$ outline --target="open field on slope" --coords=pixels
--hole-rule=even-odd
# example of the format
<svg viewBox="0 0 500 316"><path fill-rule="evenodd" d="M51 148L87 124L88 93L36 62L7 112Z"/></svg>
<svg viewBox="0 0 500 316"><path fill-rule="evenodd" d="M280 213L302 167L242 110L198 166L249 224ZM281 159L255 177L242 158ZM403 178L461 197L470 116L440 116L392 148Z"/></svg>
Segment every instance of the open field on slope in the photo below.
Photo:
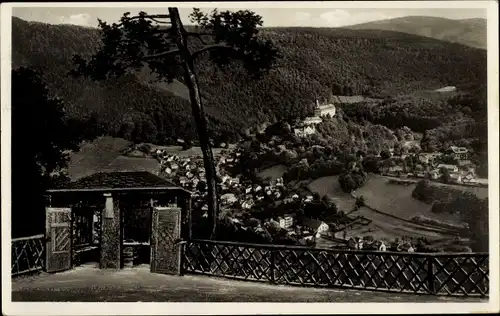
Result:
<svg viewBox="0 0 500 316"><path fill-rule="evenodd" d="M202 152L200 147L193 147L187 150L183 150L182 146L162 146L149 143L146 145L150 145L153 151L159 149L164 150L169 154L176 155L180 157L188 157L197 156L201 157L202 156ZM213 148L212 151L214 155L214 156L219 154L223 151L228 149L220 148ZM235 147L235 145L231 144L229 144L229 149L231 149Z"/></svg>
<svg viewBox="0 0 500 316"><path fill-rule="evenodd" d="M132 144L124 139L106 136L89 143L83 145L80 151L75 153L71 154L70 161L68 165L68 173L72 180L75 180L88 175L98 172L125 171L148 171L154 173L159 171L159 164L156 159L148 157L128 157L121 154Z"/></svg>
<svg viewBox="0 0 500 316"><path fill-rule="evenodd" d="M94 141L84 144L81 148L79 152L73 153L71 154L68 166L68 172L72 180L91 174L100 170L105 170L113 161L119 157L124 150L130 146L130 142L120 138L116 138L105 136L106 137L101 137Z"/></svg>
<svg viewBox="0 0 500 316"><path fill-rule="evenodd" d="M282 177L285 172L287 171L287 167L285 165L279 164L265 169L261 171L258 175L258 177L263 178L261 179L271 178L271 180L275 180L278 178Z"/></svg>
<svg viewBox="0 0 500 316"><path fill-rule="evenodd" d="M68 166L68 172L72 180L87 176L96 172L127 171L148 171L154 173L159 172L160 168L159 162L153 158L136 151L132 152L135 156L125 153L132 143L121 138L106 136L99 138L92 142L87 143L82 146L79 152L73 153L72 152ZM173 154L182 157L202 156L202 152L200 147L193 147L187 150L183 150L181 146L162 146L149 144L152 150L161 149L166 150L169 154ZM216 147L213 151L214 155L220 154L224 149ZM234 148L234 145L229 145L229 148Z"/></svg>
<svg viewBox="0 0 500 316"><path fill-rule="evenodd" d="M450 185L437 182L432 182L431 185L439 186L443 186L463 191L464 192L469 192L475 194L478 198L483 199L487 198L489 195L488 187L476 187L472 186L454 185Z"/></svg>
<svg viewBox="0 0 500 316"><path fill-rule="evenodd" d="M319 178L313 181L309 185L309 189L313 192L319 193L321 197L322 196L327 195L331 197L334 201L339 209L347 213L353 209L355 203L355 199L350 195L342 191L338 180L339 176L328 176Z"/></svg>
<svg viewBox="0 0 500 316"><path fill-rule="evenodd" d="M430 240L441 240L445 243L452 241L454 234L448 230L429 225L424 225L407 222L412 216L420 215L446 222L460 224L460 220L449 214L435 214L430 211L431 206L415 199L411 195L416 184L402 185L390 184L388 178L371 174L366 184L355 192L356 196L364 195L366 204L370 207L363 207L354 212L350 213L350 217L363 216L373 221L369 225L363 226L358 225L347 231L347 237L372 235L376 238L392 241L396 237L410 236L415 237L425 237ZM340 209L347 212L353 208L356 199L342 191L338 182L338 175L337 176L323 177L313 181L309 185L311 191L324 195L328 195L332 197ZM378 209L379 213L370 208ZM476 188L463 188L467 189L478 189Z"/></svg>
<svg viewBox="0 0 500 316"><path fill-rule="evenodd" d="M391 241L396 237L410 236L414 238L421 237L425 237L429 240L451 240L455 235L445 230L436 229L418 224L411 223L401 220L379 213L372 211L370 208L362 207L349 215L354 216L363 216L373 221L368 225L363 227L359 226L347 231L347 237L362 235L360 236L371 235L378 239L389 241Z"/></svg>
<svg viewBox="0 0 500 316"><path fill-rule="evenodd" d="M409 185L391 184L387 178L371 174L366 184L355 192L356 196L363 196L367 205L380 211L406 219L409 219L414 216L422 215L443 221L457 222L458 219L449 214L436 214L431 212L431 205L427 204L412 197L412 193L416 185L414 184Z"/></svg>

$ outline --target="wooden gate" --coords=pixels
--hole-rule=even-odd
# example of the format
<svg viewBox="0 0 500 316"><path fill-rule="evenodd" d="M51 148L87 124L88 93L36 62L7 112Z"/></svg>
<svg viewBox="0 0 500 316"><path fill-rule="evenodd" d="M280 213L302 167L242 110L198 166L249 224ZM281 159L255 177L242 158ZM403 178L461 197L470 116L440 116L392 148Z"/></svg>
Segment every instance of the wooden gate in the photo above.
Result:
<svg viewBox="0 0 500 316"><path fill-rule="evenodd" d="M46 210L46 272L55 272L70 269L71 265L72 234L71 230L71 208L54 208L48 207Z"/></svg>
<svg viewBox="0 0 500 316"><path fill-rule="evenodd" d="M172 274L179 275L181 271L181 245L180 241L181 235L181 209L177 207L155 207L153 210L152 222L151 245L151 259L150 268L152 273Z"/></svg>

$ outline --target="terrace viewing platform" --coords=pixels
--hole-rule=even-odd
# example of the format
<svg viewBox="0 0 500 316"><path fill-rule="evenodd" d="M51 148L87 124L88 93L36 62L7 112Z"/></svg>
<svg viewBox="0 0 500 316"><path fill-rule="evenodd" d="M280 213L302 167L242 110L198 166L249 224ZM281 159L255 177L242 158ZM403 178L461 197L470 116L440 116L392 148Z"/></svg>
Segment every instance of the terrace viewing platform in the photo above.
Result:
<svg viewBox="0 0 500 316"><path fill-rule="evenodd" d="M401 293L390 293L358 290L352 289L331 289L304 287L279 286L254 282L237 281L211 277L191 275L179 276L149 273L149 266L142 266L117 270L102 270L91 264L87 264L68 271L53 274L43 273L39 275L16 278L12 280L12 302L35 301L98 302L204 302L299 302L382 302L484 302L488 299L416 295Z"/></svg>

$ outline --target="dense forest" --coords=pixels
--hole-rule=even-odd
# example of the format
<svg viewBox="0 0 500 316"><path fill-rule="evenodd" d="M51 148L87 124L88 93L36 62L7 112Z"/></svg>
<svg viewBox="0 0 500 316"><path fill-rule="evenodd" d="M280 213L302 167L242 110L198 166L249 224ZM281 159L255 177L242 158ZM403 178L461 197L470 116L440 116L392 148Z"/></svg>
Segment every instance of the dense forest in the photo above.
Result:
<svg viewBox="0 0 500 316"><path fill-rule="evenodd" d="M459 19L449 19L440 17L420 16L408 16L398 18L375 21L347 27L358 30L367 29L395 31L424 36L441 40L446 41L459 43L473 47L482 48L486 49L487 45L487 21L483 18Z"/></svg>
<svg viewBox="0 0 500 316"><path fill-rule="evenodd" d="M235 140L240 132L257 122L283 120L288 121L311 114L314 98L332 95L366 95L385 99L379 109L365 104L357 110L344 110L347 117L393 128L407 126L425 134L425 143L435 147L450 139L459 139L464 132L473 135L465 137L471 141L484 134L485 110L486 102L482 95L470 91L479 91L486 86L486 51L418 36L386 31L308 28L263 28L260 35L272 40L283 56L277 67L262 80L254 81L246 77L242 68L236 63L218 71L210 62L202 60L197 64L202 96L209 120L212 137L230 141ZM64 98L67 117L95 118L106 134L139 142L144 141L166 145L177 138L193 139L195 133L188 102L173 88L161 89L146 82L143 77L132 74L117 80L96 83L84 78L75 79L66 75L73 67L72 56L77 53L87 58L100 44L99 30L69 25L50 25L13 18L13 67L32 66L42 75L52 95ZM462 93L451 100L413 97L422 91L428 91L450 85L456 86ZM331 125L322 132L330 135L335 128ZM452 121L457 131L449 131ZM452 115L461 115L459 121Z"/></svg>

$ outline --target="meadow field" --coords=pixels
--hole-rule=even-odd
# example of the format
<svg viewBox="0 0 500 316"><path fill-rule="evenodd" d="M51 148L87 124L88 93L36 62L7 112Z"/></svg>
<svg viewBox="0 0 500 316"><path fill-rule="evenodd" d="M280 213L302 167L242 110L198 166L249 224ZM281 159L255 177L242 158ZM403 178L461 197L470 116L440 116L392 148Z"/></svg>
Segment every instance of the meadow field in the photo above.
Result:
<svg viewBox="0 0 500 316"><path fill-rule="evenodd" d="M363 196L368 207L362 207L352 212L355 202L355 198L341 190L337 176L322 177L311 182L308 188L313 192L318 192L321 196L327 195L333 198L339 208L345 212L350 212L350 217L361 216L371 219L371 223L365 226L357 225L346 232L347 237L371 235L380 239L390 241L397 237L400 238L404 236L415 237L425 237L429 240L440 241L444 244L451 243L456 234L450 230L432 225L425 225L409 222L412 217L420 215L450 224L463 224L457 215L449 214L436 214L431 212L431 206L412 197L412 192L417 184L396 184L390 183L388 178L376 175L370 175L365 186L353 192L353 196ZM488 188L453 186L455 188L474 193L481 197L487 196Z"/></svg>
<svg viewBox="0 0 500 316"><path fill-rule="evenodd" d="M283 177L283 174L287 171L287 167L285 165L279 164L265 169L261 171L258 175L259 178L264 179L269 178L273 181L277 179L278 178Z"/></svg>

